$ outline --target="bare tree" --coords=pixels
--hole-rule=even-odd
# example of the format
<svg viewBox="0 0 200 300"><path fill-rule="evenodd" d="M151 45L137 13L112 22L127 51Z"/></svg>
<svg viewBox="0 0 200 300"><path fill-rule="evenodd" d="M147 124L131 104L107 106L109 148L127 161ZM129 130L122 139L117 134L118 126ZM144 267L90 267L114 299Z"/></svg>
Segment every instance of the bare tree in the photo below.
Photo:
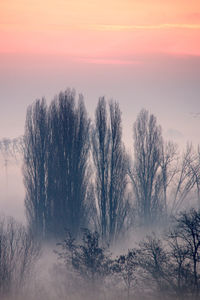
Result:
<svg viewBox="0 0 200 300"><path fill-rule="evenodd" d="M82 241L79 244L72 236L68 231L66 237L63 242L58 244L59 250L55 251L60 259L64 261L65 264L68 271L72 268L72 269L79 277L86 285L87 291L89 287L89 289L92 293L92 295L96 298L98 294L98 288L102 288L105 278L112 272L110 267L111 263L110 255L107 249L101 246L99 242L99 234L96 232L92 232L87 229L83 229Z"/></svg>
<svg viewBox="0 0 200 300"><path fill-rule="evenodd" d="M143 224L150 224L159 218L162 214L165 204L163 200L162 193L162 176L160 164L161 163L162 145L161 127L157 123L155 115L149 115L148 110L142 110L139 114L136 121L134 125L134 164L133 169L130 173L130 177L132 182L137 204L139 215Z"/></svg>
<svg viewBox="0 0 200 300"><path fill-rule="evenodd" d="M5 165L9 162L8 161L14 158L15 161L17 161L23 153L23 137L21 136L18 137L13 139L5 138L1 139L0 142L0 153L4 161Z"/></svg>
<svg viewBox="0 0 200 300"><path fill-rule="evenodd" d="M127 295L127 299L130 299L130 293L132 288L135 287L136 287L137 280L136 276L137 278L136 272L138 264L135 250L128 250L128 253L124 255L120 255L117 259L113 261L113 267L112 265L113 271L113 272L119 274L119 275L123 281L126 287Z"/></svg>
<svg viewBox="0 0 200 300"><path fill-rule="evenodd" d="M169 231L164 233L164 239L157 238L155 234L147 237L144 241L139 244L139 249L136 249L138 266L142 270L140 279L143 284L143 286L146 285L147 291L151 291L155 295L161 293L167 299L192 299L196 300L199 299L200 291L200 271L199 273L200 259L199 253L200 247L200 212L193 209L188 212L182 212L175 218Z"/></svg>
<svg viewBox="0 0 200 300"><path fill-rule="evenodd" d="M198 170L200 170L200 166L198 160L198 158L193 149L192 145L187 144L187 146L185 152L184 152L180 162L179 161L179 166L175 177L174 186L175 186L174 193L174 199L172 205L171 212L172 214L176 214L180 210L182 205L189 194L193 189L196 183L197 187L197 192L199 189L199 182L200 176L199 178Z"/></svg>
<svg viewBox="0 0 200 300"><path fill-rule="evenodd" d="M106 103L104 98L100 98L98 104L96 111L95 122L95 128L92 133L93 157L94 163L96 170L96 191L98 200L99 214L99 225L101 232L102 238L106 240L107 233L107 229L108 225L107 223L108 199L108 157L110 141L110 132L108 128L107 121L107 116Z"/></svg>
<svg viewBox="0 0 200 300"><path fill-rule="evenodd" d="M48 173L47 177L48 185L47 195L48 201L48 212L49 230L54 232L57 235L63 235L66 228L76 236L79 232L80 228L85 225L86 213L85 209L89 184L88 162L89 146L89 137L90 121L87 115L82 96L79 97L79 102L76 108L75 97L75 91L68 90L64 93L60 93L58 98L53 101L49 109L49 135L48 158Z"/></svg>
<svg viewBox="0 0 200 300"><path fill-rule="evenodd" d="M79 97L79 102L77 107L75 101L75 91L67 89L64 93L60 93L58 97L54 99L48 109L44 100L37 100L33 105L28 108L26 121L26 125L24 139L24 180L26 191L25 205L30 227L33 229L37 236L49 237L62 236L67 228L75 235L79 234L80 227L85 225L86 213L85 209L89 183L88 163L89 145L89 133L90 121L87 116L82 96Z"/></svg>
<svg viewBox="0 0 200 300"><path fill-rule="evenodd" d="M178 299L182 300L183 299L188 299L189 296L191 296L191 283L192 273L190 264L188 262L188 251L187 247L185 247L176 228L172 228L168 234L167 239L168 245L169 247L168 272L170 279L171 283L171 287L176 295Z"/></svg>
<svg viewBox="0 0 200 300"><path fill-rule="evenodd" d="M200 293L199 269L200 263L200 257L199 253L200 249L200 212L193 209L188 213L184 212L180 213L179 217L177 218L177 222L175 234L176 238L178 238L182 247L187 255L187 258L191 267L192 272L192 276L190 282L191 289L192 293L192 297L196 300L199 299Z"/></svg>
<svg viewBox="0 0 200 300"><path fill-rule="evenodd" d="M144 277L146 284L146 278L148 282L149 280L149 286L150 284L152 290L156 289L155 290L160 292L166 290L169 285L167 272L166 271L167 269L168 257L163 245L162 240L158 238L157 238L154 233L152 236L147 236L146 239L139 244L140 247L137 252L139 266L145 271L145 275Z"/></svg>
<svg viewBox="0 0 200 300"><path fill-rule="evenodd" d="M188 163L190 171L191 180L194 184L194 188L196 188L197 204L198 208L200 208L200 148L199 145L196 152L193 148L192 152L193 152L191 156L192 156L192 158L188 160Z"/></svg>
<svg viewBox="0 0 200 300"><path fill-rule="evenodd" d="M162 144L160 162L161 172L162 182L163 194L163 198L164 212L167 213L168 206L167 199L167 195L168 187L169 187L178 171L177 160L177 145L170 141L165 143L163 142Z"/></svg>
<svg viewBox="0 0 200 300"><path fill-rule="evenodd" d="M48 132L47 117L47 107L44 99L42 100L37 100L33 105L29 106L27 112L25 129L24 140L24 162L23 171L25 188L26 188L25 204L28 221L30 226L37 236L45 236L46 224L45 225L46 213L46 177L47 155Z"/></svg>
<svg viewBox="0 0 200 300"><path fill-rule="evenodd" d="M3 160L4 168L5 166L5 171L6 183L8 183L8 168L9 164L15 164L22 160L23 152L23 138L24 137L20 136L17 138L12 139L6 138L4 138L0 140L0 160Z"/></svg>
<svg viewBox="0 0 200 300"><path fill-rule="evenodd" d="M116 102L111 102L109 106L109 118L107 115L106 102L104 98L100 98L97 107L96 111L95 124L92 135L92 142L93 158L96 177L95 186L97 202L97 211L99 218L99 225L101 236L103 240L111 243L119 237L119 233L123 228L127 215L129 203L128 202L126 193L127 189L127 159L122 141L121 114L119 106Z"/></svg>
<svg viewBox="0 0 200 300"><path fill-rule="evenodd" d="M177 244L177 241L171 233L170 233L167 240L167 244L161 239L156 237L155 234L149 235L144 241L140 243L140 247L137 251L138 261L138 265L142 271L140 274L140 283L144 290L144 292L152 294L152 298L158 297L162 294L163 299L179 299L181 300L189 298L188 288L190 284L188 273L188 267L185 262L186 258L186 254L184 250L181 245Z"/></svg>
<svg viewBox="0 0 200 300"><path fill-rule="evenodd" d="M16 293L21 292L35 262L38 257L40 252L40 248L39 244L35 241L31 232L26 230L23 226L19 224L11 218L7 218L1 217L0 224L0 297L11 295L13 293L16 297Z"/></svg>

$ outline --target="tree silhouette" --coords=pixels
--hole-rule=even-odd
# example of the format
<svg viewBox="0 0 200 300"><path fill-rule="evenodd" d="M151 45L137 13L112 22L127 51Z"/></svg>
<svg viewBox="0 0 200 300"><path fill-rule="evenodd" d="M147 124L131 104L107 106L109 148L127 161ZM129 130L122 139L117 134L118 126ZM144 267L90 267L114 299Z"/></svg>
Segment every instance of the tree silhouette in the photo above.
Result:
<svg viewBox="0 0 200 300"><path fill-rule="evenodd" d="M130 173L137 204L137 207L142 224L151 224L161 216L164 206L162 194L163 191L162 186L162 179L160 167L162 144L161 128L157 123L155 115L149 115L148 110L142 110L139 114L135 123L134 124L134 164L133 169Z"/></svg>
<svg viewBox="0 0 200 300"><path fill-rule="evenodd" d="M7 296L13 295L17 296L17 294L21 291L33 268L34 264L40 253L40 245L35 241L31 232L26 230L25 227L18 223L12 218L7 218L1 217L0 220L0 298L9 297Z"/></svg>
<svg viewBox="0 0 200 300"><path fill-rule="evenodd" d="M25 131L24 138L24 164L23 168L24 182L26 190L25 202L26 212L28 220L30 226L33 231L38 236L45 236L46 226L46 218L47 212L46 208L47 204L46 184L47 168L47 158L48 136L47 109L46 103L44 99L40 100L37 100L33 105L29 106L27 111Z"/></svg>
<svg viewBox="0 0 200 300"><path fill-rule="evenodd" d="M93 296L97 296L98 292L98 288L102 286L107 276L111 274L112 270L110 266L111 266L112 261L111 261L109 252L103 247L99 244L99 235L97 232L93 232L85 228L82 235L82 240L79 244L76 239L74 239L70 233L71 232L67 232L66 237L63 242L57 244L60 249L55 251L60 259L64 262L67 270L71 267L74 272L81 278L86 285L87 290L89 288Z"/></svg>
<svg viewBox="0 0 200 300"><path fill-rule="evenodd" d="M95 183L95 187L97 202L97 212L99 224L98 225L103 241L111 243L118 239L121 229L122 231L126 220L129 204L126 193L127 189L127 159L122 141L121 112L117 103L111 102L109 106L109 119L107 116L106 102L104 98L100 98L96 109L95 122L92 135L92 144L93 158L96 178Z"/></svg>
<svg viewBox="0 0 200 300"><path fill-rule="evenodd" d="M48 230L55 232L56 235L63 234L65 229L67 229L76 236L79 232L80 228L85 225L86 213L85 206L86 208L87 195L89 183L88 163L89 147L89 138L90 120L88 119L82 96L79 97L79 102L76 108L75 103L75 91L68 90L64 93L60 93L58 99L55 99L51 104L49 110L49 135L48 158L48 169L47 180L48 186L47 190L49 223L50 229Z"/></svg>
<svg viewBox="0 0 200 300"><path fill-rule="evenodd" d="M28 108L27 113L24 141L24 166L23 170L26 193L25 205L30 227L33 229L37 236L49 237L62 236L67 227L76 237L79 232L81 226L83 226L86 219L86 203L89 183L88 174L89 134L90 121L87 116L82 96L79 97L79 102L76 108L75 97L75 91L68 89L54 100L48 108L44 99L36 101L33 105Z"/></svg>

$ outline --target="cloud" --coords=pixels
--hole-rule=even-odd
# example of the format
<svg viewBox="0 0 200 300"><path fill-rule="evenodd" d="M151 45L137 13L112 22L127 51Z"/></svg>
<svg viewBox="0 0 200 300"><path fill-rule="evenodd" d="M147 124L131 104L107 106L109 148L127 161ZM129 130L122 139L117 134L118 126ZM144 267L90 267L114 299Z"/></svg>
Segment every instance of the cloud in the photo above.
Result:
<svg viewBox="0 0 200 300"><path fill-rule="evenodd" d="M100 24L98 25L93 25L93 29L97 30L106 31L117 31L138 30L142 29L141 30L145 29L145 30L164 29L200 29L200 24L167 24L149 25L116 25Z"/></svg>

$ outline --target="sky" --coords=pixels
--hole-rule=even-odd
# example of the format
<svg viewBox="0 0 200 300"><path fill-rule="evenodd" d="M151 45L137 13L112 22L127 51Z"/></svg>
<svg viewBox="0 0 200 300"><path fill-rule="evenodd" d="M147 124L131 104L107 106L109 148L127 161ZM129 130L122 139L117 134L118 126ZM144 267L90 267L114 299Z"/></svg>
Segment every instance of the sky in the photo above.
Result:
<svg viewBox="0 0 200 300"><path fill-rule="evenodd" d="M0 138L7 137L15 138L23 133L27 106L37 98L45 97L49 103L56 93L69 87L75 88L78 93L83 93L87 109L92 119L99 96L105 96L108 100L113 99L119 102L122 113L124 140L128 149L132 152L132 127L137 115L142 108L146 108L156 116L163 129L164 138L175 140L182 148L188 140L195 144L199 144L200 112L200 2L195 0L188 1L184 0L142 0L138 1L130 0L84 0L0 0Z"/></svg>

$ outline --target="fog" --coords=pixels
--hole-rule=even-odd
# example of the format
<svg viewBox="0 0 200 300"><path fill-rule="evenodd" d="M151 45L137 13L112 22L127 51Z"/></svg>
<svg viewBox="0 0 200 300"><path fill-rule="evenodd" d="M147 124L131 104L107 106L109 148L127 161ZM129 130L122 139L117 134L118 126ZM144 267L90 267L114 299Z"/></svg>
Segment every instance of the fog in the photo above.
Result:
<svg viewBox="0 0 200 300"><path fill-rule="evenodd" d="M22 161L15 161L12 157L12 159L7 161L5 166L5 160L1 155L0 165L1 163L0 174L0 191L1 189L0 198L0 203L1 214L15 217L19 221L25 224L26 220L25 216L24 203L24 199L25 195L23 182L22 171Z"/></svg>
<svg viewBox="0 0 200 300"><path fill-rule="evenodd" d="M0 102L4 108L0 113L0 138L9 137L14 138L23 134L27 106L38 98L45 97L49 103L60 90L65 90L67 87L76 88L77 93L83 93L88 111L91 118L94 118L94 113L98 97L102 96L106 96L108 100L112 98L120 103L123 121L123 138L127 146L132 150L132 127L137 115L142 108L146 108L156 115L166 137L169 139L174 138L183 148L187 141L191 141L196 144L198 143L198 129L199 119L197 114L200 110L199 97L200 90L198 78L200 77L199 70L200 63L199 56L195 56L185 55L181 56L164 54L135 55L140 64L127 65L99 64L73 60L64 55L20 54L11 53L7 54L0 53L1 64L0 83Z"/></svg>
<svg viewBox="0 0 200 300"><path fill-rule="evenodd" d="M165 141L170 140L178 145L177 155L170 167L169 175L174 169L176 174L169 183L170 187L167 193L167 216L161 216L159 220L147 226L140 223L140 219L137 213L136 197L133 192L130 178L128 179L130 208L131 214L130 219L126 219L126 228L115 242L109 246L110 258L114 264L121 255L128 255L128 249L138 249L141 241L145 240L147 235L151 237L153 231L166 247L165 235L172 223L172 218L182 211L189 212L191 208L198 209L198 186L199 154L197 147L198 141L198 129L199 119L198 110L199 104L195 99L190 107L187 101L173 103L173 99L168 100L167 91L162 97L167 103L163 109L163 103L152 99L148 102L143 100L149 92L155 99L171 86L166 83L161 90L157 91L155 86L146 84L147 90L143 92L141 83L134 89L139 101L130 102L132 90L128 88L122 91L116 90L113 97L105 98L108 105L110 98L116 99L118 91L120 100L127 91L127 99L119 101L122 114L122 140L131 159L134 164L134 150L133 125L142 107L147 107L149 113L157 112L157 124L162 126L162 135ZM89 299L110 300L114 299L155 300L162 298L167 300L180 299L195 299L189 287L183 281L193 280L192 265L189 255L184 262L181 287L185 291L182 295L178 286L177 288L176 267L173 259L173 255L169 256L167 248L162 248L164 266L160 260L162 270L155 275L140 262L138 257L131 263L134 271L130 289L127 293L126 273L113 271L109 271L105 276L98 275L98 280L94 282L86 279L79 269L74 268L72 263L61 260L56 252L60 248L56 243L61 243L64 236L55 238L40 240L41 251L27 273L26 279L20 289L15 287L2 299L9 300L47 299L52 300L61 299L76 300ZM23 180L23 174L22 170L24 163L22 151L15 156L1 148L0 161L0 205L1 215L14 217L18 221L26 226L31 226L26 216L26 211L24 203L26 192ZM179 176L184 160L184 156L187 151L186 142L193 142L194 146L185 161L189 162L189 165L197 170L197 178L193 185L187 181L187 177L194 179L188 170L182 169L186 176L181 185L176 201L181 203L175 213L171 213L172 205L180 177ZM25 117L28 104L35 103L27 100L27 105L23 104L23 117L19 109L20 123L14 117L13 121L17 124L11 135L12 127L8 127L5 133L9 133L10 141L24 134ZM95 111L98 101L93 99L98 99L97 92L92 90L85 93L85 102L91 122L95 124ZM53 92L48 92L47 103L49 105L54 96ZM93 224L89 222L93 232L98 228L98 222ZM81 233L77 239L77 243L82 243ZM164 258L171 259L168 272L168 265ZM93 213L91 209L89 217L89 221ZM106 88L111 95L112 89ZM100 248L106 245L100 243ZM160 275L162 282L157 279ZM172 282L168 276L173 277ZM186 251L187 245L182 250ZM95 177L91 177L93 182Z"/></svg>
<svg viewBox="0 0 200 300"><path fill-rule="evenodd" d="M134 1L126 0L75 0L71 1L61 0L0 0L0 300L117 300L200 300L200 93L200 23L200 0L175 0L171 1L147 0Z"/></svg>
<svg viewBox="0 0 200 300"><path fill-rule="evenodd" d="M92 283L86 279L87 275L78 273L70 265L65 265L62 260L58 259L58 254L54 252L60 248L54 241L43 246L39 257L26 280L22 289L18 291L15 290L10 296L2 297L0 298L4 300L26 300L28 299L33 300L37 299L46 300L46 299L53 300L59 299L63 300L67 299L72 300L79 300L86 299L91 300L95 299L102 300L112 300L116 299L121 300L130 300L128 299L138 300L142 299L147 300L158 300L162 298L166 300L185 299L191 300L194 299L198 299L188 293L184 295L184 291L179 294L182 296L176 295L176 290L166 289L159 291L156 285L157 278L151 279L147 273L142 274L142 269L138 271L134 268L134 276L130 280L131 283L129 292L127 293L126 277L121 277L120 273L112 273L104 278L100 276ZM123 239L120 243L113 248L112 259L119 258L121 253L126 253L128 248L131 249L137 249L140 241L144 239L145 235L144 231L141 230L137 232L132 232L135 238L131 241L127 241L122 248ZM156 230L153 234L156 234L156 238L162 238L163 230ZM166 264L169 265L169 260Z"/></svg>

